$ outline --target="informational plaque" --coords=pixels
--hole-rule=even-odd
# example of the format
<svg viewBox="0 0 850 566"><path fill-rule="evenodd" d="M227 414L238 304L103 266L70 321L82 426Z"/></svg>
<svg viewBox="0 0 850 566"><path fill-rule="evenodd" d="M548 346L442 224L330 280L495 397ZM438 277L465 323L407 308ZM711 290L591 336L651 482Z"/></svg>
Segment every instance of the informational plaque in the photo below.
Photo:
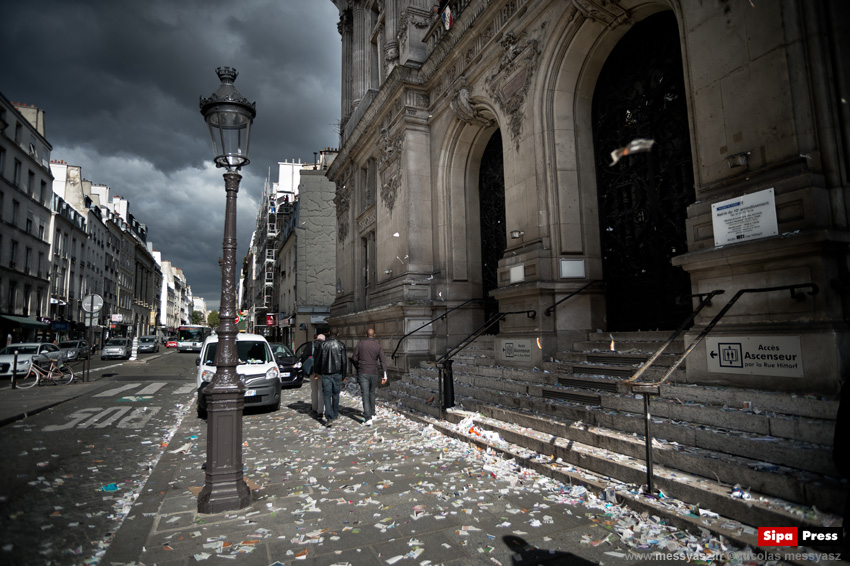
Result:
<svg viewBox="0 0 850 566"><path fill-rule="evenodd" d="M752 375L763 375L793 377L803 377L803 358L799 336L741 336L739 337L706 337L707 370L713 373L732 373Z"/></svg>
<svg viewBox="0 0 850 566"><path fill-rule="evenodd" d="M533 360L532 353L532 341L529 339L507 339L501 342L500 360L506 360L530 362Z"/></svg>
<svg viewBox="0 0 850 566"><path fill-rule="evenodd" d="M776 211L774 189L770 188L759 192L749 194L712 204L712 221L715 240L715 245L719 246L778 235L778 225Z"/></svg>

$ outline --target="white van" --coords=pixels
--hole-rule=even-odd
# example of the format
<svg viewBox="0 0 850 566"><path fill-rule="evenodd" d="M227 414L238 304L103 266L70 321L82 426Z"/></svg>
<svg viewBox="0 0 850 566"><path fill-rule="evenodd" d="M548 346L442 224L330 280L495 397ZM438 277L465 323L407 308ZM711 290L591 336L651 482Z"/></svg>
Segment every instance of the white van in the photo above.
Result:
<svg viewBox="0 0 850 566"><path fill-rule="evenodd" d="M245 406L260 406L269 407L274 411L279 410L281 399L281 385L278 367L268 342L264 337L256 334L238 333L236 337L236 345L239 361L236 371L241 381L246 385L245 398ZM218 335L210 335L203 343L200 354L196 361L198 368L196 380L198 391L198 417L207 418L207 401L204 390L212 380L216 372L215 359L219 339Z"/></svg>

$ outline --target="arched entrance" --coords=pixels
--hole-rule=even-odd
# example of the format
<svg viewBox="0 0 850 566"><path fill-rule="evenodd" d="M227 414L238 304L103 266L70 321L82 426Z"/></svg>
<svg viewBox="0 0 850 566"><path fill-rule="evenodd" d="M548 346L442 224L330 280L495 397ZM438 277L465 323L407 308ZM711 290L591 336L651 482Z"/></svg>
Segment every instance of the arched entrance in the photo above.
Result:
<svg viewBox="0 0 850 566"><path fill-rule="evenodd" d="M506 220L505 193L502 141L501 132L497 129L492 135L481 158L478 183L480 222L482 282L484 301L484 314L486 320L498 313L498 302L493 298L488 296L490 292L498 287L497 270L499 261L504 253L507 243L505 224ZM498 333L498 324L489 330L490 333Z"/></svg>
<svg viewBox="0 0 850 566"><path fill-rule="evenodd" d="M609 330L666 329L678 327L691 310L689 276L683 269L671 265L671 258L687 251L686 207L694 202L693 171L681 55L675 15L669 11L653 15L639 23L620 40L603 67L594 92L592 115L604 278L606 283L607 325ZM612 167L611 150L624 147L637 137L655 141L651 151L624 156Z"/></svg>

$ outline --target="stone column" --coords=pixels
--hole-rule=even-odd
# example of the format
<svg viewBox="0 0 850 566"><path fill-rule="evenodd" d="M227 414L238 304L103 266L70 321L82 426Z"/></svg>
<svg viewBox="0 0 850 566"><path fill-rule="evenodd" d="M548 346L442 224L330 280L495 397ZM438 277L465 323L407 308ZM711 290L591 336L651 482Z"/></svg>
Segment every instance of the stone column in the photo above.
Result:
<svg viewBox="0 0 850 566"><path fill-rule="evenodd" d="M397 21L398 15L397 4L397 0L386 0L385 5L384 31L385 33L384 59L386 66L386 73L389 75L398 62L399 52L397 34Z"/></svg>
<svg viewBox="0 0 850 566"><path fill-rule="evenodd" d="M366 34L366 19L368 15L361 2L356 2L352 8L352 23L353 27L352 40L352 71L353 75L352 86L352 109L357 107L365 94L366 67L366 58L367 39Z"/></svg>
<svg viewBox="0 0 850 566"><path fill-rule="evenodd" d="M350 113L352 105L352 31L351 12L347 8L340 13L340 19L338 23L338 31L341 36L342 47L341 94L341 121L345 122Z"/></svg>

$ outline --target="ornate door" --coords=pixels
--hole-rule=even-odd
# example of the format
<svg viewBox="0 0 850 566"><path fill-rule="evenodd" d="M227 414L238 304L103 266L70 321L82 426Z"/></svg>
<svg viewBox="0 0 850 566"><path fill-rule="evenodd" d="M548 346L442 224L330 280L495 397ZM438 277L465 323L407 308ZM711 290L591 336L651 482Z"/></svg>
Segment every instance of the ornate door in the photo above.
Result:
<svg viewBox="0 0 850 566"><path fill-rule="evenodd" d="M486 320L498 313L498 301L488 296L489 292L498 287L497 273L498 263L504 253L507 244L505 224L506 217L502 138L498 129L492 136L486 147L480 163L479 189L482 276L485 303L484 312ZM490 333L498 333L498 325L490 329Z"/></svg>
<svg viewBox="0 0 850 566"><path fill-rule="evenodd" d="M661 12L639 23L622 38L603 67L594 94L592 111L604 276L606 285L608 330L671 329L678 327L691 310L689 276L683 269L671 265L671 258L687 251L686 208L695 200L688 121L681 56L676 21L672 12ZM624 156L612 166L611 152L638 138L654 140L651 150Z"/></svg>

